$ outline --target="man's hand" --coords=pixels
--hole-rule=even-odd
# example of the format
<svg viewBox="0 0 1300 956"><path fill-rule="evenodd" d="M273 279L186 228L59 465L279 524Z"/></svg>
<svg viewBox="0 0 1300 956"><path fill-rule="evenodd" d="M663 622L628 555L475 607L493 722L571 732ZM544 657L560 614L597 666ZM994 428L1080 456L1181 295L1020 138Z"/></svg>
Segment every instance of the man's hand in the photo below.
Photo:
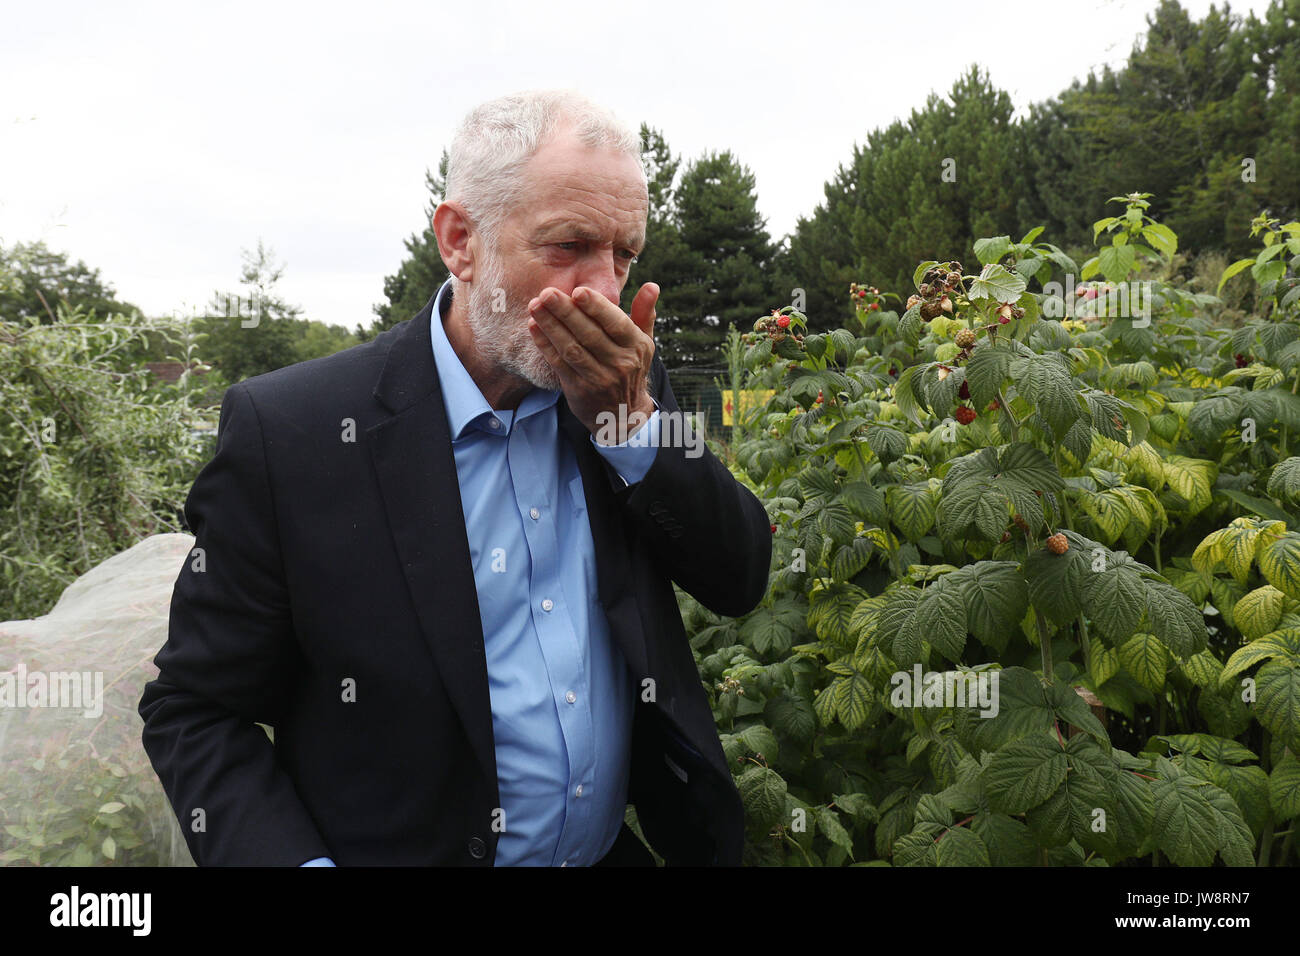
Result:
<svg viewBox="0 0 1300 956"><path fill-rule="evenodd" d="M570 409L593 435L602 426L598 416L607 411L617 422L625 418L643 424L655 408L646 386L654 354L653 327L659 286L648 282L641 287L633 301L630 316L604 296L586 287L575 287L572 297L550 286L529 303L529 332L545 359L557 373ZM620 404L627 410L622 417L618 413ZM633 420L633 413L640 413L646 417Z"/></svg>

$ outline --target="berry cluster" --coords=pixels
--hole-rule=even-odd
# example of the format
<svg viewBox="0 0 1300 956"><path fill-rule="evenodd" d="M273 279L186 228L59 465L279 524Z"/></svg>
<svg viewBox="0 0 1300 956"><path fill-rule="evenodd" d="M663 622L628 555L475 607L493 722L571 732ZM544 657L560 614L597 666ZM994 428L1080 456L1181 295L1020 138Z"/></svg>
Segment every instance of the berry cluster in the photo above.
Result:
<svg viewBox="0 0 1300 956"><path fill-rule="evenodd" d="M941 314L953 312L953 303L948 293L959 289L962 278L960 262L954 261L932 267L926 272L918 288L918 295L913 295L908 299L907 306L909 310L919 305L921 318L927 322Z"/></svg>
<svg viewBox="0 0 1300 956"><path fill-rule="evenodd" d="M856 305L869 311L878 311L880 307L879 301L873 301L866 303L859 301L868 298L868 294L874 298L881 296L880 295L879 289L873 286L861 286L857 283L852 283L850 287L850 297Z"/></svg>
<svg viewBox="0 0 1300 956"><path fill-rule="evenodd" d="M743 335L741 340L749 344L756 342L761 334L770 338L774 343L783 341L788 337L801 345L804 339L803 333L790 331L791 321L791 315L783 314L775 309L770 315L761 317L753 324L754 332Z"/></svg>

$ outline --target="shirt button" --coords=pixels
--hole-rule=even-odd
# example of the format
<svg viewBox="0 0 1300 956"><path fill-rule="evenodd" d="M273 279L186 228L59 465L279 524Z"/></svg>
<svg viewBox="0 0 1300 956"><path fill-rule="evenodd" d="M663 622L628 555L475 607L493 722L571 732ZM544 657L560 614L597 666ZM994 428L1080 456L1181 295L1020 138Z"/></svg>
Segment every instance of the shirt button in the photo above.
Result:
<svg viewBox="0 0 1300 956"><path fill-rule="evenodd" d="M576 702L577 697L576 692L570 691L566 693L565 698L568 703L572 704Z"/></svg>
<svg viewBox="0 0 1300 956"><path fill-rule="evenodd" d="M530 509L529 513L531 518L535 520L539 518L540 514L539 510L535 507Z"/></svg>
<svg viewBox="0 0 1300 956"><path fill-rule="evenodd" d="M580 797L583 792L583 787L580 783L575 790L575 796Z"/></svg>
<svg viewBox="0 0 1300 956"><path fill-rule="evenodd" d="M541 606L543 610L548 612L551 611L554 605L552 599L545 599L541 602Z"/></svg>
<svg viewBox="0 0 1300 956"><path fill-rule="evenodd" d="M477 837L472 837L468 844L469 854L476 859L483 859L486 855L486 845L482 839Z"/></svg>
<svg viewBox="0 0 1300 956"><path fill-rule="evenodd" d="M491 417L489 423L491 428L496 429L500 429L501 425L500 421L494 417Z"/></svg>

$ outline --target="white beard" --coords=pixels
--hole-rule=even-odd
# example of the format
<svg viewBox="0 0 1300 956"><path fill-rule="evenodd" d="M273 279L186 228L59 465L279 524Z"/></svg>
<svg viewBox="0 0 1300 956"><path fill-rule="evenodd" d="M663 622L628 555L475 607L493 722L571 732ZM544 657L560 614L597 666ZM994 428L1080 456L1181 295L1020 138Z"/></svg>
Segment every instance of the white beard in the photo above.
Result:
<svg viewBox="0 0 1300 956"><path fill-rule="evenodd" d="M527 304L513 301L499 258L492 254L482 263L480 272L469 285L467 308L467 322L474 339L474 346L493 363L543 390L554 391L561 389L561 380L533 341L527 326L528 319ZM506 308L504 312L493 312L494 293L498 288L506 291Z"/></svg>

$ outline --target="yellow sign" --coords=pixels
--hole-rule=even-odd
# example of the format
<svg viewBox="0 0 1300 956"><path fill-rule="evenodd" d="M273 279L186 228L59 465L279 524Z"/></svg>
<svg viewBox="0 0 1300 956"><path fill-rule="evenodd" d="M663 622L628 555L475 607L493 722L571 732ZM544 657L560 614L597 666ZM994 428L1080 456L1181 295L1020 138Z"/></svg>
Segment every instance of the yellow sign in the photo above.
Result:
<svg viewBox="0 0 1300 956"><path fill-rule="evenodd" d="M740 413L743 415L757 407L764 405L776 393L772 388L763 390L740 390ZM733 402L731 389L722 389L721 393L723 406L722 419L722 426L731 426L735 424L734 419L735 404Z"/></svg>

